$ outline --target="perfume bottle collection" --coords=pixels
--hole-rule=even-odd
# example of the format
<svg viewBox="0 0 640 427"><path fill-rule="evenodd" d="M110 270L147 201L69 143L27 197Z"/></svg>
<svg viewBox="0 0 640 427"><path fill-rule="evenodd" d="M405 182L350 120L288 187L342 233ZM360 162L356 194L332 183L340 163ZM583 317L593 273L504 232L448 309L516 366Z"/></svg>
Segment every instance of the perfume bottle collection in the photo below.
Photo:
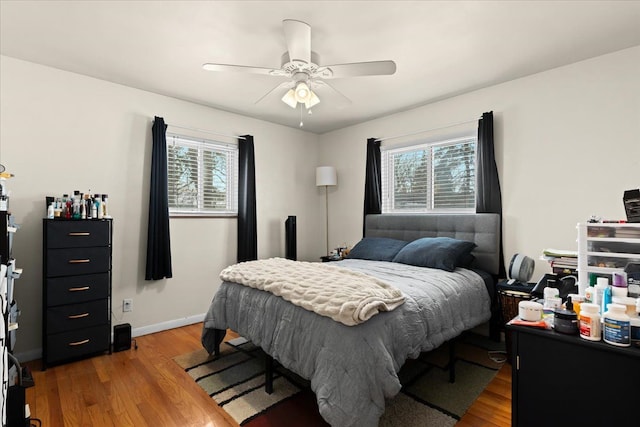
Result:
<svg viewBox="0 0 640 427"><path fill-rule="evenodd" d="M108 194L95 194L91 196L90 192L86 194L81 193L77 189L72 196L63 193L62 197L47 197L47 213L46 217L49 219L96 219L111 218L108 209Z"/></svg>

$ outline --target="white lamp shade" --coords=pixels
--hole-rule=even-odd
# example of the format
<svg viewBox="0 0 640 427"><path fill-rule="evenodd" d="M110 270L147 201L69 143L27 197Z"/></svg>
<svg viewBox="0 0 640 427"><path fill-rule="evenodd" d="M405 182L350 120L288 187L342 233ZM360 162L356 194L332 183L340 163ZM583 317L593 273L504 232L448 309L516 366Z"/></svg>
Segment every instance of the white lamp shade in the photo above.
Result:
<svg viewBox="0 0 640 427"><path fill-rule="evenodd" d="M310 98L310 92L311 92L307 84L303 82L299 82L295 89L295 97L297 102L302 103L308 102Z"/></svg>
<svg viewBox="0 0 640 427"><path fill-rule="evenodd" d="M309 100L305 102L305 106L308 110L309 109L320 103L320 100L316 94L312 91L310 91L310 93Z"/></svg>
<svg viewBox="0 0 640 427"><path fill-rule="evenodd" d="M337 173L335 167L329 166L321 166L316 168L316 186L333 186L337 185Z"/></svg>
<svg viewBox="0 0 640 427"><path fill-rule="evenodd" d="M282 98L281 100L292 108L296 108L298 101L296 100L295 93L294 89L290 89Z"/></svg>
<svg viewBox="0 0 640 427"><path fill-rule="evenodd" d="M318 104L320 101L319 97L315 94L305 82L299 82L296 86L285 93L281 100L292 108L296 108L299 103L304 104L307 109L309 109Z"/></svg>

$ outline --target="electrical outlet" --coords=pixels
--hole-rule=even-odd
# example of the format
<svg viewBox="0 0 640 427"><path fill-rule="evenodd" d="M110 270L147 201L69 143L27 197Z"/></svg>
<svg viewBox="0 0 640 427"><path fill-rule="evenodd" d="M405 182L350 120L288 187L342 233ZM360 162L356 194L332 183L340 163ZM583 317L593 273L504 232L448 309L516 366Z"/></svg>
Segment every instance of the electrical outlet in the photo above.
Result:
<svg viewBox="0 0 640 427"><path fill-rule="evenodd" d="M131 299L124 299L123 302L123 312L129 312L133 311L133 300Z"/></svg>

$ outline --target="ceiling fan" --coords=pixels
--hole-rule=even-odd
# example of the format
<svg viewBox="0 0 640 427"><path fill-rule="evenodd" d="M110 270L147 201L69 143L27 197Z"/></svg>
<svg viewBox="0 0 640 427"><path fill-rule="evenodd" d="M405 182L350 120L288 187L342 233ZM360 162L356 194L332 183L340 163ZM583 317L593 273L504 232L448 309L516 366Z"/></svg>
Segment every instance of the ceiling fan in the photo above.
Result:
<svg viewBox="0 0 640 427"><path fill-rule="evenodd" d="M351 103L349 99L324 80L361 76L392 75L396 70L396 64L391 60L352 63L329 65L321 65L319 55L311 50L311 28L309 24L297 20L287 19L282 22L287 48L281 59L281 68L277 69L250 66L207 63L203 65L204 70L241 72L289 78L289 80L280 84L256 101L257 104L272 93L288 89L281 100L292 108L304 105L308 110L319 103L320 99L315 91L328 89L332 93L337 95L342 106Z"/></svg>

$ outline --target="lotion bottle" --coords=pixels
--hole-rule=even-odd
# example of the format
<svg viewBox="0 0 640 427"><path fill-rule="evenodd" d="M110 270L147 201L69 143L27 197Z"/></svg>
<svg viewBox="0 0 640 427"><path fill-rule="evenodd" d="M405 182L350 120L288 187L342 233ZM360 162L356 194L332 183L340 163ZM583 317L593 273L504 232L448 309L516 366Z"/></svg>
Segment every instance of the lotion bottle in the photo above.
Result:
<svg viewBox="0 0 640 427"><path fill-rule="evenodd" d="M603 314L606 310L606 305L603 311L603 304L604 292L608 286L608 279L604 277L598 277L597 282L594 288L593 303L598 305L600 314Z"/></svg>
<svg viewBox="0 0 640 427"><path fill-rule="evenodd" d="M588 303L593 303L594 296L595 292L595 290L594 286L591 286L591 285L585 289L585 302Z"/></svg>
<svg viewBox="0 0 640 427"><path fill-rule="evenodd" d="M603 292L602 307L602 313L604 313L608 311L608 306L613 303L612 302L612 291L611 286L607 286L604 290Z"/></svg>

